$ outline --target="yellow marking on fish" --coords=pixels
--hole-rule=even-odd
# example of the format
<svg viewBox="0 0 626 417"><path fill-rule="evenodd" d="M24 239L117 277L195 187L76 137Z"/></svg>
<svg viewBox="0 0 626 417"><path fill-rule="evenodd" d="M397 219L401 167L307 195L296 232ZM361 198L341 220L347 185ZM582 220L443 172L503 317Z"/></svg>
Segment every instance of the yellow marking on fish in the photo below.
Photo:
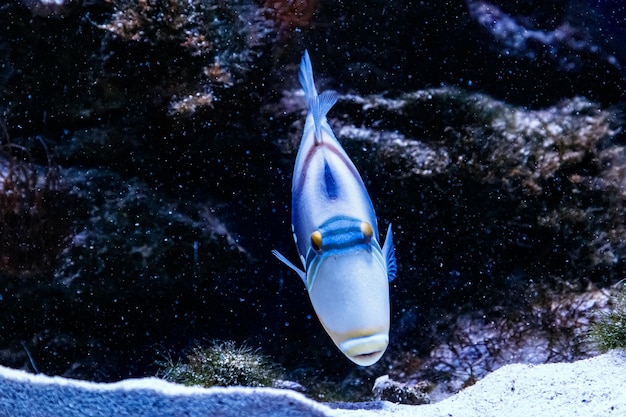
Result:
<svg viewBox="0 0 626 417"><path fill-rule="evenodd" d="M311 235L311 243L313 247L316 251L320 251L322 248L322 235L320 231L314 231Z"/></svg>

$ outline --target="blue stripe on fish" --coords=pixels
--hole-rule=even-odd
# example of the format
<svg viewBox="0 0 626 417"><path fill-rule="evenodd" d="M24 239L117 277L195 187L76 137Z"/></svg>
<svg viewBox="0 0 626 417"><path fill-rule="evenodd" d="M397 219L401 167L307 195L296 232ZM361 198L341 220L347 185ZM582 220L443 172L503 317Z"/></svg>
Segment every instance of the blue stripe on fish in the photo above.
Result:
<svg viewBox="0 0 626 417"><path fill-rule="evenodd" d="M327 161L324 159L324 166L325 186L328 197L332 200L336 199L338 196L338 188L337 183L329 166Z"/></svg>
<svg viewBox="0 0 626 417"><path fill-rule="evenodd" d="M307 284L307 288L311 288L314 282L318 267L325 257L346 254L355 251L364 251L371 252L382 268L386 267L383 252L377 240L372 238L372 235L364 233L364 221L348 216L336 216L321 224L317 231L321 237L321 247L317 248L310 247L306 258ZM371 226L366 222L366 228Z"/></svg>
<svg viewBox="0 0 626 417"><path fill-rule="evenodd" d="M321 225L317 230L320 234L322 238L322 243L321 247L316 249L311 248L308 254L319 252L330 252L334 250L348 250L352 248L360 249L360 246L368 249L372 240L371 236L366 236L363 232L363 221L346 216L338 216L330 219Z"/></svg>

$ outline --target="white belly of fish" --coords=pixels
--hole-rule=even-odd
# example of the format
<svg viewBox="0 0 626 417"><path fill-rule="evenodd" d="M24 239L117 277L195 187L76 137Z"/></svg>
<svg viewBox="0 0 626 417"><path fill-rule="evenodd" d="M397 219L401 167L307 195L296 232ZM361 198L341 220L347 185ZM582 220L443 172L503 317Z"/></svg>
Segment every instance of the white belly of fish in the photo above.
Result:
<svg viewBox="0 0 626 417"><path fill-rule="evenodd" d="M387 347L390 322L389 287L385 267L368 251L362 250L347 253L326 256L317 271L315 281L309 291L311 301L320 321L338 348L355 363L365 366L375 363L383 354Z"/></svg>

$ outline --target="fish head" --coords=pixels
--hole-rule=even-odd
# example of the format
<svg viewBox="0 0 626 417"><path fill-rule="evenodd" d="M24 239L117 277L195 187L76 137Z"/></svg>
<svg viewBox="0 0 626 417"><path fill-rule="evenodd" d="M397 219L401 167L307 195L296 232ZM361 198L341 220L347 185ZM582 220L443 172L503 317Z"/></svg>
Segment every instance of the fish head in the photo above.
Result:
<svg viewBox="0 0 626 417"><path fill-rule="evenodd" d="M367 366L374 364L381 358L388 345L390 321L389 288L386 267L377 242L373 241L374 245L361 245L348 250L321 252L312 272L315 276L310 280L309 295L314 309L321 323L337 347L351 360L358 365Z"/></svg>

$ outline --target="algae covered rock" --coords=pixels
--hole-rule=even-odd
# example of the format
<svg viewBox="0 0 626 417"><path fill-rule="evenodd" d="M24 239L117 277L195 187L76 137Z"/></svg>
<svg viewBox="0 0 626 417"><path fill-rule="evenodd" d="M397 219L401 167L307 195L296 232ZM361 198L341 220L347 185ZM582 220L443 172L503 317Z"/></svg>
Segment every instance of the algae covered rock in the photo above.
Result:
<svg viewBox="0 0 626 417"><path fill-rule="evenodd" d="M258 6L246 1L226 5L217 2L152 0L143 2L132 1L54 2L16 0L2 4L2 22L5 28L0 37L0 53L7 64L0 72L0 79L4 87L0 103L7 125L31 132L41 128L73 130L74 125L89 126L95 122L116 126L119 122L140 123L143 117L188 117L197 112L215 112L217 102L230 102L233 93L247 80L253 60L262 55L264 46L271 34L272 22L261 16ZM62 19L47 18L37 11L45 7L60 9L74 5L72 14ZM46 83L37 81L45 73Z"/></svg>
<svg viewBox="0 0 626 417"><path fill-rule="evenodd" d="M399 383L390 379L387 374L376 379L374 386L372 390L375 399L378 400L388 401L396 403L414 405L429 404L430 400L427 393L431 388L426 384L417 384L413 386L406 384Z"/></svg>
<svg viewBox="0 0 626 417"><path fill-rule="evenodd" d="M161 373L162 377L169 381L181 383L185 385L198 385L203 387L220 386L226 386L271 387L280 381L281 372L276 364L257 350L244 346L237 346L232 340L223 342L214 342L210 345L205 347L198 346L191 351L184 362L177 363L171 360L163 363Z"/></svg>

